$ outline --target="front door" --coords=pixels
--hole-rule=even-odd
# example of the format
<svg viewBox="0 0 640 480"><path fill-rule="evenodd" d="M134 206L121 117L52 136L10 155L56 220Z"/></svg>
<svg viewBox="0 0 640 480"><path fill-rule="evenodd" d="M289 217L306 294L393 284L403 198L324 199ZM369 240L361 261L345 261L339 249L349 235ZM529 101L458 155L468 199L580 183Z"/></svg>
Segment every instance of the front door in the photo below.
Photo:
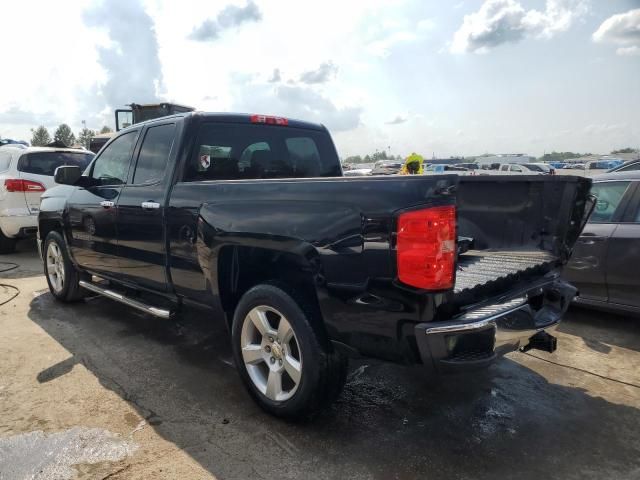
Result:
<svg viewBox="0 0 640 480"><path fill-rule="evenodd" d="M627 209L621 221L613 233L609 241L609 248L606 267L607 271L607 281L609 296L609 302L617 304L640 308L640 182L636 182L634 198Z"/></svg>
<svg viewBox="0 0 640 480"><path fill-rule="evenodd" d="M68 210L70 229L70 248L75 261L84 268L96 273L117 274L117 252L116 207L121 190L126 181L132 154L138 135L138 130L124 134L114 139L93 162L89 175L89 188L76 188L68 202Z"/></svg>
<svg viewBox="0 0 640 480"><path fill-rule="evenodd" d="M602 182L593 184L591 191L597 198L596 205L588 222L576 243L571 259L566 268L565 275L579 290L580 298L601 302L607 302L609 297L607 286L607 258L610 247L610 240L627 203L626 192L629 186L629 182Z"/></svg>
<svg viewBox="0 0 640 480"><path fill-rule="evenodd" d="M175 164L175 151L172 152L176 127L175 123L149 126L143 133L144 137L135 162L129 176L130 180L121 192L118 202L118 212L117 216L119 269L121 278L136 285L159 291L167 291L167 253L164 227L165 201L172 171L168 166Z"/></svg>

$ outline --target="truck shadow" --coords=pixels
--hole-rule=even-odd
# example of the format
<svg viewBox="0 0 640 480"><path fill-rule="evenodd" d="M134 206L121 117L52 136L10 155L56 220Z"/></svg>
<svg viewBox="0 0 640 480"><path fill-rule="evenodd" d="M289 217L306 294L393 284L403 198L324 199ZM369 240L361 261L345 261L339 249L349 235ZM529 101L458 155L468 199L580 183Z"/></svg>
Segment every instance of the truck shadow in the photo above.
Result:
<svg viewBox="0 0 640 480"><path fill-rule="evenodd" d="M640 391L630 387L613 403L597 396L608 387L599 380L581 376L577 388L559 385L508 357L485 373L450 378L445 382L426 382L420 370L367 361L352 361L348 382L338 402L313 422L296 424L279 421L261 412L248 397L232 365L227 332L223 325L203 312L187 310L174 324L150 318L100 297L73 306L61 306L47 293L32 299L29 317L72 354L69 358L40 372L37 381L50 382L68 373L78 363L85 365L104 386L124 398L162 437L179 447L218 479L253 478L527 478L627 478L640 467ZM554 371L552 377L572 384L565 371Z"/></svg>

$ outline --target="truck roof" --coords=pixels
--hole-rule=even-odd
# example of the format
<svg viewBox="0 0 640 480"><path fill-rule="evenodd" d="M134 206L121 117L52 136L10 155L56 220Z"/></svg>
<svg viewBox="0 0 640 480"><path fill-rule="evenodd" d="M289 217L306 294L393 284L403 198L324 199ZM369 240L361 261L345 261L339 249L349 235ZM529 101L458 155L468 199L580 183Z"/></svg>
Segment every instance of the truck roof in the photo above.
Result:
<svg viewBox="0 0 640 480"><path fill-rule="evenodd" d="M209 121L225 123L246 123L267 124L270 122L264 121L257 121L253 119L256 117L261 117L265 119L271 119L286 120L285 125L290 127L326 131L326 127L321 124L292 119L285 117L279 117L270 115L238 113L218 112L209 112L196 111L192 112L186 112L149 120L132 125L121 131L134 127L159 121L163 121L169 118L175 118L192 116L197 117L204 118Z"/></svg>

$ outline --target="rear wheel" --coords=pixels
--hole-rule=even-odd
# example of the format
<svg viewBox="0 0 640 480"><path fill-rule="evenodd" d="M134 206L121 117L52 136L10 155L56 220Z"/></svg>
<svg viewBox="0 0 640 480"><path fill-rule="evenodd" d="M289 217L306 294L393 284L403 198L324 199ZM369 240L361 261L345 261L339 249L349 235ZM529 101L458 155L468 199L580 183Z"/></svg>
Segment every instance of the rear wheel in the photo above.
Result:
<svg viewBox="0 0 640 480"><path fill-rule="evenodd" d="M264 410L277 416L294 419L312 415L328 405L339 395L346 378L346 359L333 350L320 329L318 314L304 299L282 285L265 284L254 287L243 296L235 312L232 330L232 338L235 363L250 394Z"/></svg>
<svg viewBox="0 0 640 480"><path fill-rule="evenodd" d="M5 236L0 228L0 254L8 254L14 252L16 244L16 239Z"/></svg>
<svg viewBox="0 0 640 480"><path fill-rule="evenodd" d="M79 284L81 274L74 266L69 258L66 247L65 240L59 232L55 231L51 231L46 237L44 244L43 254L44 260L44 272L51 294L57 299L64 302L71 302L79 300L85 295Z"/></svg>

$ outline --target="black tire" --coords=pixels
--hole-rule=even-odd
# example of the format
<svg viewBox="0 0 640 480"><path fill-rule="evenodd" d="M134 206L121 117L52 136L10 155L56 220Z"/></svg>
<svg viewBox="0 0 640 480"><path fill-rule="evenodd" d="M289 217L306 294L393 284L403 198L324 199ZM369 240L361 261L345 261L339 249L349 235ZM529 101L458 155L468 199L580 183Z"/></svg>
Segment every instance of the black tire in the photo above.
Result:
<svg viewBox="0 0 640 480"><path fill-rule="evenodd" d="M0 254L9 254L15 252L15 247L17 242L16 239L5 236L0 228Z"/></svg>
<svg viewBox="0 0 640 480"><path fill-rule="evenodd" d="M44 272L51 294L58 300L64 302L75 302L83 298L85 294L84 290L80 287L79 282L83 275L75 267L69 258L64 238L58 231L51 231L45 238L43 249L43 258ZM61 288L56 288L50 277L48 270L48 255L50 244L55 244L59 250L61 257L61 261L58 267L63 269L64 275L63 274L64 281Z"/></svg>
<svg viewBox="0 0 640 480"><path fill-rule="evenodd" d="M232 328L232 338L234 359L240 375L249 393L262 409L276 416L293 420L309 418L324 409L338 397L346 381L347 359L333 348L327 338L318 309L303 296L296 293L295 289L279 284L262 284L252 288L243 295L235 311ZM251 378L243 358L241 338L244 322L250 322L248 315L254 308L264 306L275 309L285 317L293 330L301 359L301 373L300 380L292 396L285 400L279 402L269 398L259 389Z"/></svg>

